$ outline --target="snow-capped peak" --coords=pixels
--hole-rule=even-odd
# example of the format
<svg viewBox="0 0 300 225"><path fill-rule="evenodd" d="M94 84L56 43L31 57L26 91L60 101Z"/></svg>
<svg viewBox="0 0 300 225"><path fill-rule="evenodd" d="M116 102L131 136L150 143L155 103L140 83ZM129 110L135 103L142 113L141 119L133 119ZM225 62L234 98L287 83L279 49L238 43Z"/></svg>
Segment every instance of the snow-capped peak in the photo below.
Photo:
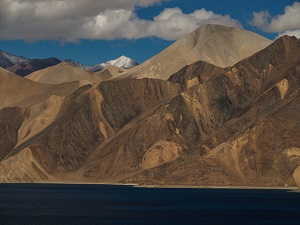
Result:
<svg viewBox="0 0 300 225"><path fill-rule="evenodd" d="M111 65L127 69L130 68L134 67L135 66L139 64L133 60L132 59L127 57L123 55L122 56L114 60L106 61L108 62L104 63L105 66L104 67L108 65Z"/></svg>
<svg viewBox="0 0 300 225"><path fill-rule="evenodd" d="M110 60L106 62L90 66L85 65L75 61L68 59L63 61L65 61L74 64L79 67L85 70L97 72L95 71L99 71L105 68L106 66L111 65L122 68L128 69L138 65L138 63L130 58L123 55L122 56L114 60Z"/></svg>

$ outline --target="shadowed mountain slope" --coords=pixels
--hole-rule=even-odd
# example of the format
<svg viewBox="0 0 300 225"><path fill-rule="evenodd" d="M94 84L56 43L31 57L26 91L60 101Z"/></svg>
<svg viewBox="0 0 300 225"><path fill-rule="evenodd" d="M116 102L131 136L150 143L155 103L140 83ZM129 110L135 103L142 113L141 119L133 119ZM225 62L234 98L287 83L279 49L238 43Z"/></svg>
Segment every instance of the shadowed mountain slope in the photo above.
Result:
<svg viewBox="0 0 300 225"><path fill-rule="evenodd" d="M56 58L48 58L46 59L34 59L14 65L14 66L6 68L9 71L15 74L19 75L23 77L27 75L36 71L41 70L48 67L56 65L62 62L60 60Z"/></svg>
<svg viewBox="0 0 300 225"><path fill-rule="evenodd" d="M21 56L17 56L0 50L0 67L4 68L4 69L20 63L29 61L30 60L26 58Z"/></svg>

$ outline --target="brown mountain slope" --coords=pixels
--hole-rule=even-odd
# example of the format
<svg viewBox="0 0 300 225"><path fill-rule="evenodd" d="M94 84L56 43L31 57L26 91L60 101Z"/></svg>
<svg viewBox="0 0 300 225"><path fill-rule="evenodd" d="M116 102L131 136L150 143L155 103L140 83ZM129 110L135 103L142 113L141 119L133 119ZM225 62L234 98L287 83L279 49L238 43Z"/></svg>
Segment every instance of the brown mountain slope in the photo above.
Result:
<svg viewBox="0 0 300 225"><path fill-rule="evenodd" d="M162 166L147 170L123 182L132 182L152 184L179 184L202 185L240 185L263 186L278 186L299 184L300 146L299 138L300 132L300 118L297 112L300 106L299 86L300 82L300 41L293 37L282 37L268 48L237 64L226 72L202 85L196 86L183 93L175 100L167 106L168 110L159 114L164 115L172 112L173 118L179 118L173 114L185 110L190 117L194 119L197 129L189 129L189 133L184 132L180 127L183 122L177 120L175 124L179 131L177 140L186 140L185 136L193 136L198 138L190 143L192 146L186 145L187 151L178 159Z"/></svg>
<svg viewBox="0 0 300 225"><path fill-rule="evenodd" d="M60 84L75 81L87 81L91 83L97 83L103 80L97 75L92 72L86 71L79 68L78 67L66 62L62 62L57 65L46 68L32 73L25 77L28 79L41 83L50 84Z"/></svg>
<svg viewBox="0 0 300 225"><path fill-rule="evenodd" d="M182 73L187 80L197 77L197 81L183 92L181 84L159 80L144 79L140 80L128 79L112 81L106 81L91 87L87 86L61 101L48 100L64 106L56 115L51 125L35 134L26 140L26 135L32 126L35 112L42 108L49 109L49 103L45 107L37 105L29 107L18 123L12 124L10 129L19 132L17 147L11 148L17 140L12 139L11 144L1 148L3 158L0 164L0 180L4 182L11 181L37 181L42 180L128 182L147 184L216 185L281 186L285 185L294 186L299 183L300 149L299 135L300 119L298 113L300 106L300 39L284 36L263 50L227 69L219 74L213 72L220 70L210 65L200 64L214 75L210 77L205 71L194 69L196 64L185 69ZM17 118L19 116L18 109L14 109ZM8 114L2 112L4 118Z"/></svg>
<svg viewBox="0 0 300 225"><path fill-rule="evenodd" d="M142 78L144 77L162 79L166 80L173 74L185 66L197 61L201 60L220 67L226 67L231 66L243 59L257 52L271 44L271 41L257 34L245 30L217 25L206 25L201 27L185 37L176 42L162 52L129 71L127 76Z"/></svg>
<svg viewBox="0 0 300 225"><path fill-rule="evenodd" d="M18 144L12 149L3 149L6 153L5 159L0 170L0 178L7 181L12 181L12 177L16 177L20 176L19 171L14 174L14 170L9 169L7 166L14 167L24 167L29 168L27 172L25 169L21 180L26 180L28 181L44 179L54 176L56 180L62 176L70 176L72 171L80 168L86 159L97 146L113 136L132 119L155 106L179 94L181 90L180 85L164 81L143 79L144 80L134 80L126 79L118 81L106 81L101 83L86 90L87 86L83 87L72 95L64 99L50 100L47 102L52 102L54 109L58 105L64 105L58 112L54 113L55 120L45 126L40 121L49 119L46 113L50 110L49 103L32 106L26 109L23 114L23 123L19 129ZM33 164L39 168L37 172L28 164ZM26 160L19 160L19 158L24 156L24 148L26 153ZM4 175L7 168L9 170L9 174ZM63 171L68 171L69 173L61 175ZM37 178L37 173L43 174ZM41 107L44 111L41 113Z"/></svg>
<svg viewBox="0 0 300 225"><path fill-rule="evenodd" d="M0 97L1 95L0 104L0 109L7 107L17 106L24 108L29 106L43 101L52 95L64 96L70 94L80 87L79 81L58 85L50 85L42 84L26 79L0 68Z"/></svg>

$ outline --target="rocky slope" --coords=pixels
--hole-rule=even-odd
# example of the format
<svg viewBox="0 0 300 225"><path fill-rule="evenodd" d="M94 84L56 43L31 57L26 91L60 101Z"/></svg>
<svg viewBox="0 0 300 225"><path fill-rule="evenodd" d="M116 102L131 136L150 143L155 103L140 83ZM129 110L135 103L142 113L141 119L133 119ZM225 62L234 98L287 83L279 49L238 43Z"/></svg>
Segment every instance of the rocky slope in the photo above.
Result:
<svg viewBox="0 0 300 225"><path fill-rule="evenodd" d="M271 41L259 35L252 32L240 29L222 26L220 25L205 25L183 38L179 40L163 51L145 62L129 71L127 75L138 78L142 78L146 77L151 78L155 78L167 80L171 75L181 69L185 66L197 61L201 60L220 67L228 67L266 47L271 43Z"/></svg>
<svg viewBox="0 0 300 225"><path fill-rule="evenodd" d="M152 79L122 79L105 81L92 85L85 85L70 94L62 96L53 95L44 100L23 107L19 106L0 110L0 150L0 182L66 181L91 182L112 182L150 184L157 184L233 186L239 185L254 186L293 186L300 185L300 116L300 40L294 37L284 36L262 50L228 68L221 68L202 61L195 62L177 72L167 81Z"/></svg>
<svg viewBox="0 0 300 225"><path fill-rule="evenodd" d="M300 144L298 139L300 119L296 113L299 109L300 41L293 37L282 37L266 49L243 61L230 68L224 73L204 83L192 87L181 94L177 100L167 106L176 112L185 110L193 120L196 127L187 133L179 128L177 140L187 140L183 136L196 138L187 145L183 145L188 149L179 159L160 167L145 171L125 181L152 184L171 184L210 185L286 186L293 186L299 183ZM181 122L177 121L178 128ZM171 112L167 110L164 114Z"/></svg>
<svg viewBox="0 0 300 225"><path fill-rule="evenodd" d="M23 118L23 124L17 123L11 130L18 130L18 136L17 143L14 148L1 146L4 155L4 159L0 167L0 180L5 181L32 181L44 179L66 179L70 180L79 179L87 179L81 174L77 176L74 172L78 170L97 147L109 140L116 137L118 132L132 120L148 110L177 95L181 92L181 86L177 84L169 82L157 80L131 80L112 81L106 81L92 87L85 86L78 90L74 94L64 98L52 97L45 102L26 108L23 112L21 119ZM19 167L30 168L22 171L11 169ZM22 160L18 160L24 156L24 149L27 156ZM34 164L34 170L32 170L32 164ZM60 110L54 110L50 108L55 108ZM51 114L52 118L48 118Z"/></svg>

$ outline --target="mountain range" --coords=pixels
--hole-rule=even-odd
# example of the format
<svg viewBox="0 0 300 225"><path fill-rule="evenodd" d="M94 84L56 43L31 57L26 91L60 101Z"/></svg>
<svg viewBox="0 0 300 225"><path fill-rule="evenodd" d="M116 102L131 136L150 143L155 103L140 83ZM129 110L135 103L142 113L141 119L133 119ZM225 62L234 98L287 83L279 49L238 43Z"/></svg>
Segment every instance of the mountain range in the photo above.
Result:
<svg viewBox="0 0 300 225"><path fill-rule="evenodd" d="M253 186L275 187L292 186L300 186L300 49L300 39L288 36L284 36L273 42L249 31L217 25L208 25L201 27L142 64L129 69L125 69L110 65L98 72L86 71L75 63L65 62L35 72L23 78L0 68L1 101L0 106L0 182L68 182L133 183L141 185Z"/></svg>
<svg viewBox="0 0 300 225"><path fill-rule="evenodd" d="M21 56L17 56L0 50L0 67L1 67L13 73L24 77L36 71L44 69L58 64L62 62L61 60L53 57L44 59L29 59ZM132 59L129 58L123 55L116 59L90 66L85 65L70 59L64 60L63 61L74 65L84 70L95 72L99 71L105 68L106 66L111 65L122 68L127 69L131 68L138 65L138 63Z"/></svg>

